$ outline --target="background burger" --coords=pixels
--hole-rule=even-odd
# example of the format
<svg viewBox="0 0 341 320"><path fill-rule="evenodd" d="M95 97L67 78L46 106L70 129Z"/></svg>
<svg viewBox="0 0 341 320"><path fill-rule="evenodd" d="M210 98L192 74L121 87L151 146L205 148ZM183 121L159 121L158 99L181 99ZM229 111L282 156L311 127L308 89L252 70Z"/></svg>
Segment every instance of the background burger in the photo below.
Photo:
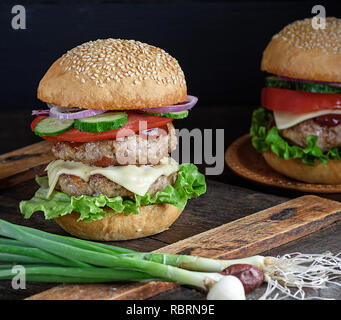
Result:
<svg viewBox="0 0 341 320"><path fill-rule="evenodd" d="M49 109L32 111L36 117L31 124L32 131L52 144L52 151L56 159L45 168L47 175L36 179L40 187L32 199L19 203L21 211L27 219L35 212L42 211L47 219L53 219L69 233L82 238L100 240L123 240L148 236L165 230L178 218L190 198L199 196L206 191L205 179L193 164L179 164L169 156L178 143L172 120L187 117L190 109L197 103L197 97L188 96L184 75L177 61L162 49L133 40L108 39L87 42L71 50L55 61L40 82L38 89L38 98L47 103Z"/></svg>
<svg viewBox="0 0 341 320"><path fill-rule="evenodd" d="M287 26L274 36L264 51L261 65L261 69L271 74L266 79L266 86L262 89L261 102L262 107L254 111L250 130L253 146L262 153L267 163L275 170L289 177L309 183L336 184L341 184L341 25L341 20L336 18L327 18L325 28L315 30L312 25L312 19L297 21Z"/></svg>

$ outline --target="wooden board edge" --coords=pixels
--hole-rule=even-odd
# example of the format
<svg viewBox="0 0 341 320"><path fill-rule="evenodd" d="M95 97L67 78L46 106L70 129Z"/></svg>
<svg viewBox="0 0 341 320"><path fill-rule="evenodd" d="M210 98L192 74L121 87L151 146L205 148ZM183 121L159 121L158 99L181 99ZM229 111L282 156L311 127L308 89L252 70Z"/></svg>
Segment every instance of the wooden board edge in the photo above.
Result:
<svg viewBox="0 0 341 320"><path fill-rule="evenodd" d="M43 141L0 155L0 187L1 189L9 187L28 180L34 177L34 174L51 161L54 157L51 151L51 146L49 142L45 141Z"/></svg>

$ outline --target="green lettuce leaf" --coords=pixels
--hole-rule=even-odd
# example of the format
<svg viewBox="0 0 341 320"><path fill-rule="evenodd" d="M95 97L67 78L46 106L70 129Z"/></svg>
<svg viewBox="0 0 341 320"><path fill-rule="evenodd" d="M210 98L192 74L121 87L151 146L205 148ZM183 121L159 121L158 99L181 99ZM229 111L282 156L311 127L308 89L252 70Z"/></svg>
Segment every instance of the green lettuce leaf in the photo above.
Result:
<svg viewBox="0 0 341 320"><path fill-rule="evenodd" d="M318 160L325 164L330 159L334 159L338 160L341 159L341 153L339 148L334 148L325 153L317 146L318 137L313 135L307 136L307 147L303 148L298 146L292 145L280 136L278 129L274 126L270 129L270 123L273 118L272 113L263 108L258 108L253 112L250 130L250 134L252 138L252 144L261 154L270 150L276 154L279 158L283 158L287 160L292 159L301 159L303 164L308 165L315 165L316 161Z"/></svg>
<svg viewBox="0 0 341 320"><path fill-rule="evenodd" d="M125 215L134 214L139 214L139 206L163 203L169 203L183 210L189 198L197 197L206 192L206 185L204 175L200 173L195 165L188 163L180 165L176 182L173 186L169 185L162 191L158 192L152 197L149 192L143 196L135 195L135 202L131 199L125 199L119 196L114 198L110 198L102 194L95 196L89 196L85 195L79 196L69 196L65 193L54 190L48 199L47 197L48 189L47 177L37 177L36 180L40 187L36 192L32 199L19 202L19 207L21 212L25 218L30 218L33 213L41 211L44 213L46 219L50 219L69 214L74 211L80 214L79 220L84 220L89 222L103 218L108 213L102 209L106 206L113 210L112 214L124 212Z"/></svg>

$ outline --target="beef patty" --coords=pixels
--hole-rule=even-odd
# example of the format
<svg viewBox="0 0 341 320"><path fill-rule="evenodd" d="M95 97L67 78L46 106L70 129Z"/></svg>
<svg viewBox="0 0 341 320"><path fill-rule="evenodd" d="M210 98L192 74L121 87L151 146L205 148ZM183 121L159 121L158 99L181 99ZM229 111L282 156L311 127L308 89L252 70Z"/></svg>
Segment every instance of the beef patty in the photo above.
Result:
<svg viewBox="0 0 341 320"><path fill-rule="evenodd" d="M174 126L170 123L163 128L158 128L146 130L141 133L119 138L115 140L107 140L83 143L61 142L55 142L52 146L52 151L55 157L64 160L80 161L86 164L101 167L105 167L113 165L144 164L148 164L155 165L159 163L161 159L165 157L175 149L177 144L177 139Z"/></svg>
<svg viewBox="0 0 341 320"><path fill-rule="evenodd" d="M307 142L306 138L310 135L314 135L318 137L317 144L323 152L325 152L332 148L341 146L341 125L337 125L332 127L326 126L322 126L312 119L308 119L290 128L281 130L280 131L281 136L290 141L294 144L304 148L307 147Z"/></svg>
<svg viewBox="0 0 341 320"><path fill-rule="evenodd" d="M61 191L71 196L78 196L83 195L96 196L99 194L103 194L109 197L115 197L117 196L134 198L134 193L130 191L118 184L108 179L102 175L98 174L91 176L88 182L83 180L77 176L66 174L62 174L59 178L56 189ZM175 183L177 176L177 172L176 172L168 176L160 176L151 186L148 191L150 192L152 196L157 192L165 189L168 184L172 185Z"/></svg>

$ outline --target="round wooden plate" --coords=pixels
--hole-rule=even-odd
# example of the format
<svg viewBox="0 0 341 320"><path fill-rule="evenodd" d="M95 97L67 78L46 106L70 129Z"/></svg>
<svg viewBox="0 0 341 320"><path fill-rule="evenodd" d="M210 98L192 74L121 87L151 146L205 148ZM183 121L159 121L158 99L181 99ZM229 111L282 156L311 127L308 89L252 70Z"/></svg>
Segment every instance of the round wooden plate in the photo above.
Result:
<svg viewBox="0 0 341 320"><path fill-rule="evenodd" d="M225 153L225 160L227 165L237 174L245 178L265 185L311 193L341 193L341 185L312 184L298 181L285 176L273 170L264 160L262 155L255 150L251 143L251 137L247 134L234 141L228 148Z"/></svg>

